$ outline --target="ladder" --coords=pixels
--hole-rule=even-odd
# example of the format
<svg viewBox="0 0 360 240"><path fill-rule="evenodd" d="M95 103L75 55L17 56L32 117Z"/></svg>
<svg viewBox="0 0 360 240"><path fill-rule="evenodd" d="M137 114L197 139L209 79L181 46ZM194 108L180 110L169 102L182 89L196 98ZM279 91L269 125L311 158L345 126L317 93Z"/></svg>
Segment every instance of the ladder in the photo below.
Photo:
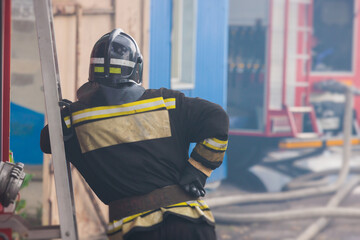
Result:
<svg viewBox="0 0 360 240"><path fill-rule="evenodd" d="M293 137L298 138L306 139L313 138L318 138L319 136L319 130L316 119L316 115L314 110L312 106L307 106L289 107L285 106L291 129L291 130ZM300 114L304 115L305 114L309 114L310 119L312 127L312 132L306 132L300 131L296 122L296 114Z"/></svg>
<svg viewBox="0 0 360 240"><path fill-rule="evenodd" d="M310 92L309 85L310 63L310 55L311 50L310 41L312 30L311 24L312 22L310 10L313 3L312 0L286 0L285 10L286 12L290 11L289 4L297 4L298 7L297 10L301 5L304 9L305 16L301 24L298 19L295 21L296 27L291 29L288 25L285 25L285 43L288 41L287 36L291 32L298 37L300 32L302 33L302 41L303 47L302 52L296 54L295 59L299 60L300 59L302 60L305 67L305 81L299 82L297 78L295 84L295 89L299 87L307 89L306 101L305 106L288 106L286 99L286 95L283 91L282 102L284 107L288 118L291 131L293 137L303 139L311 139L319 137L319 128L317 123L316 116L314 109L309 103L309 96ZM295 121L301 117L304 119L305 114L308 114L311 123L312 131L310 132L304 132L299 128L299 124ZM284 51L284 74L283 78L284 86L286 86L286 75L287 57ZM288 13L285 17L285 21L289 21ZM285 44L285 49L288 45Z"/></svg>
<svg viewBox="0 0 360 240"><path fill-rule="evenodd" d="M59 103L62 98L61 92L57 58L53 25L53 18L51 0L34 0L34 9L37 33L43 83L46 107L46 113L48 121L52 153L52 160L54 169L56 193L58 205L60 224L61 239L68 240L78 239L72 185L70 168L69 164L66 160L61 121L60 108Z"/></svg>

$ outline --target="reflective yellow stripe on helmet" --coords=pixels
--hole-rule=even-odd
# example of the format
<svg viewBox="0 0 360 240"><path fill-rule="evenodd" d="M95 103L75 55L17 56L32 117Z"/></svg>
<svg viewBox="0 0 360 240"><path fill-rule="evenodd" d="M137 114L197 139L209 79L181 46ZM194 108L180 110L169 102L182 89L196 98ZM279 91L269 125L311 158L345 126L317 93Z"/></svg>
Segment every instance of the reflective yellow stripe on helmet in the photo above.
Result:
<svg viewBox="0 0 360 240"><path fill-rule="evenodd" d="M121 68L117 68L111 67L110 66L109 71L111 74L121 74Z"/></svg>
<svg viewBox="0 0 360 240"><path fill-rule="evenodd" d="M99 67L95 66L94 68L94 72L103 73L104 71L104 67Z"/></svg>

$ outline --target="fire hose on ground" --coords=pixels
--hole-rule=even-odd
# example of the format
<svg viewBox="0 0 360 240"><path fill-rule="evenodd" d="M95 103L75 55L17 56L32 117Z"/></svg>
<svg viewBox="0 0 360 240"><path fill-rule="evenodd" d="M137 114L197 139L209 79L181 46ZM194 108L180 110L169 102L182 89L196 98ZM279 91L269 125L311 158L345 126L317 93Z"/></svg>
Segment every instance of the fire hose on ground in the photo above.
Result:
<svg viewBox="0 0 360 240"><path fill-rule="evenodd" d="M276 221L320 217L320 218L307 228L296 240L308 240L312 239L322 230L326 227L329 221L326 217L345 217L360 218L360 209L356 208L345 208L337 207L346 196L358 185L360 181L359 177L354 178L345 185L350 169L351 139L353 113L352 109L353 105L353 89L347 88L344 90L346 97L346 103L343 126L344 132L344 140L342 165L335 183L323 186L324 180L308 181L314 178L326 174L331 174L335 171L326 171L322 173L313 173L300 177L288 185L290 188L309 187L311 188L293 190L286 192L254 194L242 194L231 196L207 199L207 202L211 208L214 208L236 204L268 202L291 200L332 193L337 193L331 198L326 207L311 208L307 209L289 210L273 212L242 214L224 213L216 211L214 215L217 222L232 223L248 223L253 222Z"/></svg>

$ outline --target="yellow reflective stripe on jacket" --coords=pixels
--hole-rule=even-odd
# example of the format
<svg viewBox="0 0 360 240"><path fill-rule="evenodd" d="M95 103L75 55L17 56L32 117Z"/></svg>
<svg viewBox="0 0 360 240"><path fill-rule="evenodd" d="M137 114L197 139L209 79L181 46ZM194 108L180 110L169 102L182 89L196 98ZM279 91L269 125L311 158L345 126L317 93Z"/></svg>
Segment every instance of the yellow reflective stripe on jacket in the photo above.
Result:
<svg viewBox="0 0 360 240"><path fill-rule="evenodd" d="M149 111L158 109L166 107L168 109L175 108L175 99L170 98L165 100L161 97L156 98L148 99L119 105L111 106L96 107L78 111L72 114L73 124L88 120L111 117L131 114Z"/></svg>
<svg viewBox="0 0 360 240"><path fill-rule="evenodd" d="M166 107L165 106L162 96L158 98L148 99L119 105L111 106L107 106L91 108L75 112L72 115L74 125L76 123L88 120L108 117L124 115L133 114L137 112L143 112Z"/></svg>
<svg viewBox="0 0 360 240"><path fill-rule="evenodd" d="M180 206L189 206L193 207L197 206L201 208L199 209L207 209L210 207L205 203L206 202L202 200L199 200L195 201L191 201L183 202L176 204L175 204L165 207L168 208Z"/></svg>
<svg viewBox="0 0 360 240"><path fill-rule="evenodd" d="M65 118L64 116L64 121L66 125L67 128L70 128L71 126L70 116L66 116Z"/></svg>
<svg viewBox="0 0 360 240"><path fill-rule="evenodd" d="M183 202L167 206L160 209L156 209L129 216L119 220L114 221L108 225L108 230L107 234L110 235L116 232L123 230L123 226L130 223L132 220L137 221L136 218L144 216L144 218L148 218L148 223L147 221L140 223L140 220L138 223L134 222L134 226L130 226L128 230L129 230L133 227L149 227L162 221L162 217L158 217L166 212L171 212L178 213L177 211L173 211L173 209L180 208L191 208L195 209L198 208L198 210L194 210L194 213L186 214L183 216L192 217L198 217L203 216L207 217L209 221L214 222L211 212L209 211L209 214L204 214L202 211L209 210L209 206L202 200L193 201ZM138 226L137 224L142 224ZM201 211L201 213L197 212Z"/></svg>
<svg viewBox="0 0 360 240"><path fill-rule="evenodd" d="M80 114L90 112L101 110L113 109L117 108L121 108L138 105L145 103L153 102L156 101L163 100L162 96L157 98L147 99L134 102L119 105L105 106L89 108L83 110L77 111L72 114L73 117Z"/></svg>
<svg viewBox="0 0 360 240"><path fill-rule="evenodd" d="M225 141L214 138L208 138L203 141L202 144L212 149L220 151L225 151L227 149L227 145L228 141L227 140Z"/></svg>
<svg viewBox="0 0 360 240"><path fill-rule="evenodd" d="M207 147L203 144L196 144L196 145L193 151L194 152L198 154L203 158L210 162L222 162L224 157L225 151L212 151L215 150L208 147Z"/></svg>
<svg viewBox="0 0 360 240"><path fill-rule="evenodd" d="M174 98L167 98L169 99L164 99L165 104L167 109L175 109L176 107L176 99Z"/></svg>

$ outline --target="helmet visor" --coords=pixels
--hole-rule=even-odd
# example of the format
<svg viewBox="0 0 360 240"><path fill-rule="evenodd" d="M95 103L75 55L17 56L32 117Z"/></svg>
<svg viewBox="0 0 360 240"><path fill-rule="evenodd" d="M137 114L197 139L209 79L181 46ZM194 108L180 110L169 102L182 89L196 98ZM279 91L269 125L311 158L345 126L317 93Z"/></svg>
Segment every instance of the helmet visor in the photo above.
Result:
<svg viewBox="0 0 360 240"><path fill-rule="evenodd" d="M137 50L134 42L121 34L117 36L111 43L110 50L110 69L109 73L119 75L122 77L127 77L131 75L134 69L137 59Z"/></svg>

